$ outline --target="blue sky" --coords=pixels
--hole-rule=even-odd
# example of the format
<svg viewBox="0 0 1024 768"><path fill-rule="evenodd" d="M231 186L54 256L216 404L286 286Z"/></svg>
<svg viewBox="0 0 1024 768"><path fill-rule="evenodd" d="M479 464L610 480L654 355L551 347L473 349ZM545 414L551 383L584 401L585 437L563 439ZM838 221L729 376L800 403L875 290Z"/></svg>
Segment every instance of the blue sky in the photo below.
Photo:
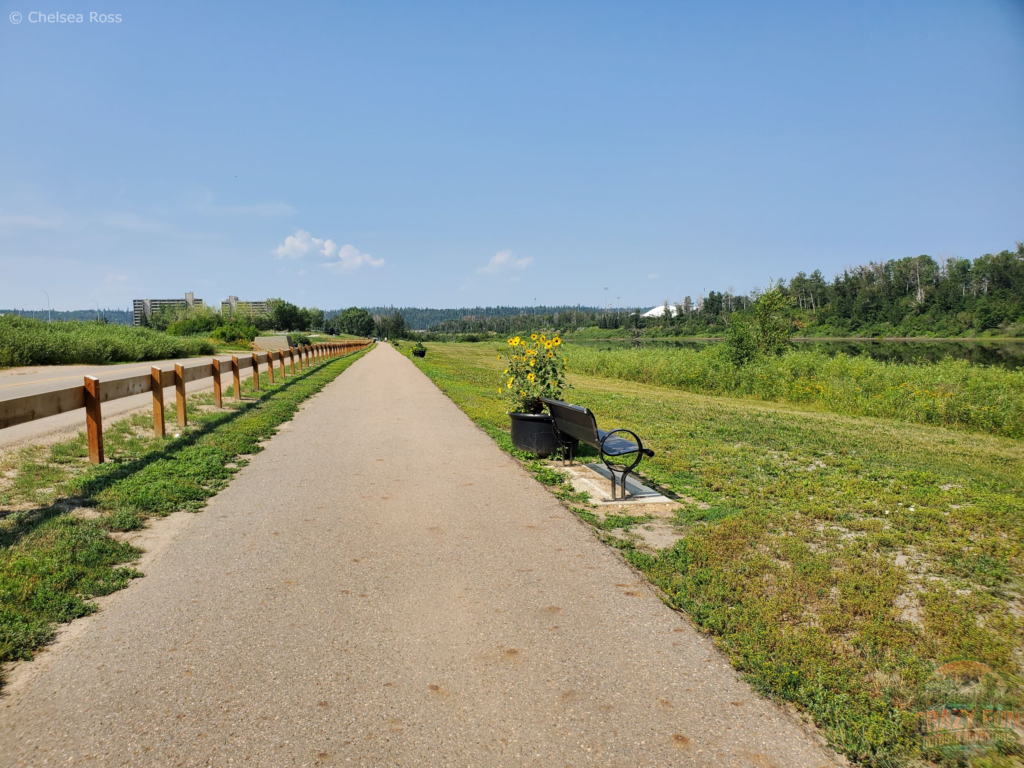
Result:
<svg viewBox="0 0 1024 768"><path fill-rule="evenodd" d="M189 289L204 299L280 297L325 308L381 304L432 306L605 302L648 306L730 286L741 292L816 266L830 276L847 265L924 253L970 257L1024 240L1024 10L1022 2L695 3L347 3L301 4L3 1L0 31L0 306L45 307L44 288L57 309L128 305L133 297L179 296ZM31 21L32 10L84 14L81 24ZM112 24L88 21L96 10L122 17Z"/></svg>

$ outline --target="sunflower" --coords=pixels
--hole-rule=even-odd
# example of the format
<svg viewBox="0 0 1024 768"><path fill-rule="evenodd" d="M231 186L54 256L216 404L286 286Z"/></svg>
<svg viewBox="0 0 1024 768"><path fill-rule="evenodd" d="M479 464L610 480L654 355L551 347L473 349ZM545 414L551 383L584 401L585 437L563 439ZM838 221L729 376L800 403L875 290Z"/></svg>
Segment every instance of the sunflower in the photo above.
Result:
<svg viewBox="0 0 1024 768"><path fill-rule="evenodd" d="M514 381L514 378L509 378L507 382L507 385L510 389Z"/></svg>
<svg viewBox="0 0 1024 768"><path fill-rule="evenodd" d="M561 345L562 341L559 337L555 337L552 341L555 347Z"/></svg>
<svg viewBox="0 0 1024 768"><path fill-rule="evenodd" d="M531 339L534 341L536 341L538 339L538 335L535 333L531 335Z"/></svg>
<svg viewBox="0 0 1024 768"><path fill-rule="evenodd" d="M515 346L515 344L514 339L510 338L507 341L508 345L511 346Z"/></svg>
<svg viewBox="0 0 1024 768"><path fill-rule="evenodd" d="M550 341L546 341L548 342L545 342L545 349L546 349L550 350L554 344Z"/></svg>
<svg viewBox="0 0 1024 768"><path fill-rule="evenodd" d="M532 372L527 375L527 380L532 383L535 381L535 376Z"/></svg>

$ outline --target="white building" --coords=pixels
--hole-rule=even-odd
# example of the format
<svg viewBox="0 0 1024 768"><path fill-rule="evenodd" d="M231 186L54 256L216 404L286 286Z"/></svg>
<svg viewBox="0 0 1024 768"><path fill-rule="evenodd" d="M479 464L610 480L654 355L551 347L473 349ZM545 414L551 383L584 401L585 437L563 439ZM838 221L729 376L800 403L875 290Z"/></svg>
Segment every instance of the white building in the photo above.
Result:
<svg viewBox="0 0 1024 768"><path fill-rule="evenodd" d="M664 303L651 309L643 314L642 316L651 318L662 317L664 316L665 310ZM675 304L670 303L668 308L670 316L674 317L678 313Z"/></svg>

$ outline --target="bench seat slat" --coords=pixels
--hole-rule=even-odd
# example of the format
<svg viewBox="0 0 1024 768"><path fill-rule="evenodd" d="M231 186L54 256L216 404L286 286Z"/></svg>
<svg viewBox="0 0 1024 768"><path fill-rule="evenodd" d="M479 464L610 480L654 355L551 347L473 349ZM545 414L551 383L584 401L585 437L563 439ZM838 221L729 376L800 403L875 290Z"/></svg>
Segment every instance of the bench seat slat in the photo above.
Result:
<svg viewBox="0 0 1024 768"><path fill-rule="evenodd" d="M634 453L638 450L637 444L628 439L616 436L612 436L603 443L603 448L606 455L613 456L622 456ZM598 429L598 438L603 440L608 433L615 430L606 431Z"/></svg>

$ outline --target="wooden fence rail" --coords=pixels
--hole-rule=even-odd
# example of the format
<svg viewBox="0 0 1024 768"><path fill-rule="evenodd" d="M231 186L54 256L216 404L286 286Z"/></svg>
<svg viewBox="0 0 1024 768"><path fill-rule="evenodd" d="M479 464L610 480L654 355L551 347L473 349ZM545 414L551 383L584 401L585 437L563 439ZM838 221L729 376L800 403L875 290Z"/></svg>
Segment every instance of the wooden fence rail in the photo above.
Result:
<svg viewBox="0 0 1024 768"><path fill-rule="evenodd" d="M102 403L148 392L153 394L154 435L161 437L165 434L164 388L174 387L177 425L187 426L186 383L213 377L214 403L222 408L222 375L231 374L235 401L241 400L241 373L251 367L254 387L258 392L260 367L266 364L269 384L275 382L274 363L278 362L278 375L285 380L285 359L290 361L291 375L295 375L297 362L300 371L308 369L312 365L366 348L372 343L367 340L350 340L306 345L291 348L242 354L225 359L214 357L209 363L175 364L172 370L153 367L150 373L102 382L95 376L84 376L84 384L0 401L0 429L85 408L89 459L93 463L102 463L104 459L103 448Z"/></svg>

